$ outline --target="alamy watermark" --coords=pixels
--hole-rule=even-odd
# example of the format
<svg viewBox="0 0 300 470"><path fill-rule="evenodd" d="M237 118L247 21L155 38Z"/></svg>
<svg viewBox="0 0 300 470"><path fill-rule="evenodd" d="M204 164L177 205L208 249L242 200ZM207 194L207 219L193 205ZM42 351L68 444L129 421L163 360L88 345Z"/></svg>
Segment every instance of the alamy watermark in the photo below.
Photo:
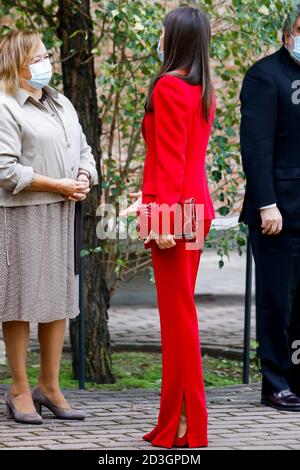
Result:
<svg viewBox="0 0 300 470"><path fill-rule="evenodd" d="M120 213L125 211L129 208L127 200L127 194L118 197L115 204L107 203L102 203L97 207L96 214L100 219L96 226L96 235L101 240L139 240L143 242L147 235L147 229L152 230L152 235L153 239L158 238L160 233L180 234L185 233L188 241L185 245L186 250L193 250L202 249L204 244L205 227L204 218L204 204L195 204L197 225L192 237L190 223L191 217L191 213L184 213L180 204L166 205L168 204L155 204L156 208L151 218L151 226L146 228L138 211L134 213L129 213L120 217ZM179 236L175 238L175 242L185 239ZM160 229L164 230L161 233Z"/></svg>

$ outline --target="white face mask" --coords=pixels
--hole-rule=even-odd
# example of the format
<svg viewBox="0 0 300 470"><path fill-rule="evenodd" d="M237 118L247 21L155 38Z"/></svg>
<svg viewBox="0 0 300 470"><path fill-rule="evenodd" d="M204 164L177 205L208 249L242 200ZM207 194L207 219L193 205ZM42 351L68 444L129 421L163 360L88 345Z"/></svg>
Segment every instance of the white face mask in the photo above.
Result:
<svg viewBox="0 0 300 470"><path fill-rule="evenodd" d="M29 67L31 75L31 79L26 81L33 87L38 89L42 89L43 87L48 85L51 79L52 75L52 67L49 58L47 58L34 64L30 64Z"/></svg>
<svg viewBox="0 0 300 470"><path fill-rule="evenodd" d="M160 39L157 46L157 53L159 58L161 62L164 62L164 52L160 50Z"/></svg>
<svg viewBox="0 0 300 470"><path fill-rule="evenodd" d="M298 36L294 37L291 33L291 37L293 38L294 42L294 48L292 49L288 48L291 55L298 61L300 61L300 36Z"/></svg>

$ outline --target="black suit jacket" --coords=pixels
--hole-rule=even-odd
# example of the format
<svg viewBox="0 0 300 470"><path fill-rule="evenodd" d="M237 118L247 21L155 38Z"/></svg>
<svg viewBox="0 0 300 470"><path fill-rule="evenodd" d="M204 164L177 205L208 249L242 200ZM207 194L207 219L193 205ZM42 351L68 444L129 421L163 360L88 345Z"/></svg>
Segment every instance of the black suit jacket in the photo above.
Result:
<svg viewBox="0 0 300 470"><path fill-rule="evenodd" d="M243 168L246 176L246 188L242 211L238 220L250 224L261 224L259 208L276 202L283 217L283 226L295 228L300 228L300 66L292 58L283 45L279 51L260 60L249 69L244 79L240 96L241 104L241 116L240 139Z"/></svg>

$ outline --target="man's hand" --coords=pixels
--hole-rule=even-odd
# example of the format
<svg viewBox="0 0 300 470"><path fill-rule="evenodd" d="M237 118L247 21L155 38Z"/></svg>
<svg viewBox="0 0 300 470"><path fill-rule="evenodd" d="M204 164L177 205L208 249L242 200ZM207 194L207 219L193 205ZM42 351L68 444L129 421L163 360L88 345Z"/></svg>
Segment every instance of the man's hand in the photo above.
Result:
<svg viewBox="0 0 300 470"><path fill-rule="evenodd" d="M276 235L280 233L282 229L282 216L278 208L276 206L272 208L260 209L260 213L262 221L261 227L263 230L262 229L262 234L271 235Z"/></svg>
<svg viewBox="0 0 300 470"><path fill-rule="evenodd" d="M151 230L147 238L144 242L145 244L150 242L152 238L153 240L154 238L157 244L160 249L167 249L171 248L176 245L176 243L172 234L167 234L161 235L156 233L152 230Z"/></svg>

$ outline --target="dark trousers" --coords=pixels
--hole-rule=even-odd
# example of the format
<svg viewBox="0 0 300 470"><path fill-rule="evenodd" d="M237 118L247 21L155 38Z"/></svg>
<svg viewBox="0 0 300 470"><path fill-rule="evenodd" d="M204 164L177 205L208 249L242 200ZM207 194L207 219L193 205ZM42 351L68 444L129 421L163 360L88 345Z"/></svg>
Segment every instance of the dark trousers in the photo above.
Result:
<svg viewBox="0 0 300 470"><path fill-rule="evenodd" d="M300 347L300 229L290 229L284 228L279 235L263 235L259 226L249 225L249 234L255 262L256 284L256 299L258 350L263 378L262 383L262 393L268 393L289 388L300 396L300 364L297 364L300 355L297 351Z"/></svg>

